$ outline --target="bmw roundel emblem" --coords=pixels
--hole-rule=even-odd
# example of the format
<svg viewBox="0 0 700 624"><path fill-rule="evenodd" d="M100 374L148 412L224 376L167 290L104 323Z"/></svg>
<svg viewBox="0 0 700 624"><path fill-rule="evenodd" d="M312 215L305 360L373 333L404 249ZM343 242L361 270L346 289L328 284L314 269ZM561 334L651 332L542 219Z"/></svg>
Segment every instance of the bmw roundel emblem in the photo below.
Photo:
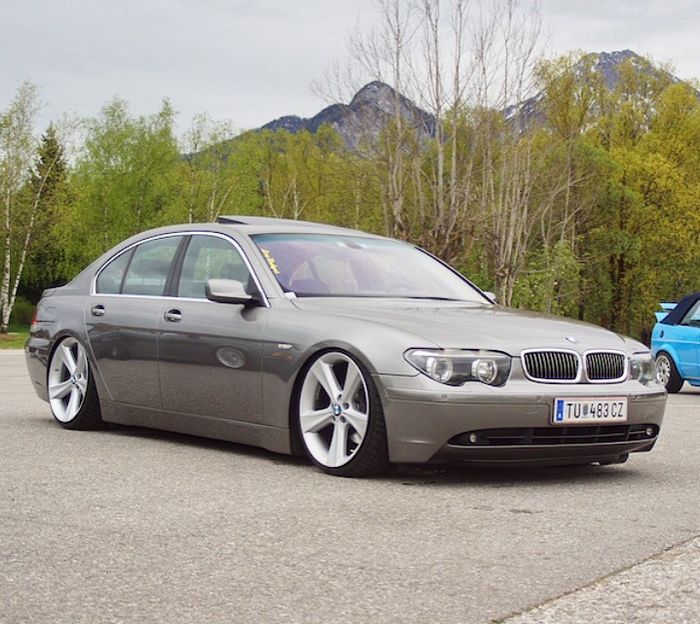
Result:
<svg viewBox="0 0 700 624"><path fill-rule="evenodd" d="M571 343L577 343L578 341L578 339L574 336L570 335L566 335L568 336L565 336L565 340L566 340Z"/></svg>

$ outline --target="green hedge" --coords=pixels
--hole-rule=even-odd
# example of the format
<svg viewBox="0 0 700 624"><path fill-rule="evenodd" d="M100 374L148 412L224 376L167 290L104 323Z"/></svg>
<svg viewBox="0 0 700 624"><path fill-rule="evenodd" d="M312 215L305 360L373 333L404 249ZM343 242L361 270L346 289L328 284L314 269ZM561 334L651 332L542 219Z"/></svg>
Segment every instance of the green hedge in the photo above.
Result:
<svg viewBox="0 0 700 624"><path fill-rule="evenodd" d="M27 326L31 324L33 318L35 307L31 302L22 297L17 297L10 317L10 324L22 325Z"/></svg>

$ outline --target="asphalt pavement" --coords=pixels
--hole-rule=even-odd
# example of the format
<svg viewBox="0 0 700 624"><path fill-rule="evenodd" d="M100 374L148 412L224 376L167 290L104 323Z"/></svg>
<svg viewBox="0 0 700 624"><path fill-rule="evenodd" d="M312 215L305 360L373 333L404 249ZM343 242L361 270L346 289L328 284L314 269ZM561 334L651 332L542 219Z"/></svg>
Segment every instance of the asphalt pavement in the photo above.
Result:
<svg viewBox="0 0 700 624"><path fill-rule="evenodd" d="M70 432L53 423L47 405L34 396L20 351L0 352L0 622L61 624L129 622L205 623L453 623L700 622L700 391L688 389L670 398L660 441L651 453L632 455L627 463L618 466L536 469L398 468L384 478L363 481L324 476L305 461L243 446L135 428L116 427L100 432Z"/></svg>

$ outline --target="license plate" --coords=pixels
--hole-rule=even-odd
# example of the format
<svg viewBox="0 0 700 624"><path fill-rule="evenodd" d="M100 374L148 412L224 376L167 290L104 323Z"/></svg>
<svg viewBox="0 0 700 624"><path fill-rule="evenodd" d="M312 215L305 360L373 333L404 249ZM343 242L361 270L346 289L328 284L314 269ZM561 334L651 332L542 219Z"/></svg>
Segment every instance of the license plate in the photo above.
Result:
<svg viewBox="0 0 700 624"><path fill-rule="evenodd" d="M556 425L561 424L603 422L627 422L627 398L582 399L558 398L554 402L554 407L552 423Z"/></svg>

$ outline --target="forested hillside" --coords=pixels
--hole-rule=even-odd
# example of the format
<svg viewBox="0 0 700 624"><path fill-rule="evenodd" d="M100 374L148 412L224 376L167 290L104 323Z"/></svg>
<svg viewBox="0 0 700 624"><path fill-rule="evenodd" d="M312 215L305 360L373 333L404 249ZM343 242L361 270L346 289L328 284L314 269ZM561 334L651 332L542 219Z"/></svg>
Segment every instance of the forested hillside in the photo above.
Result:
<svg viewBox="0 0 700 624"><path fill-rule="evenodd" d="M0 118L0 184L2 219L0 257L3 266L0 303L6 328L15 293L35 301L44 287L64 282L106 249L135 232L167 223L212 221L220 214L253 214L329 222L410 240L452 263L505 304L576 317L640 337L651 326L656 303L700 288L700 109L696 90L646 62L640 70L639 58L622 60L614 87L597 68L594 56L578 54L536 64L537 123L521 121L529 109L486 106L465 98L426 98L433 125L429 132L401 116L402 95L396 89L396 115L388 114L380 129L351 147L329 124L314 131L260 130L236 135L229 126L200 116L182 136L177 136L173 107L167 102L151 116L134 116L125 101L110 101L96 117L76 124L57 123L38 137L33 122L37 104L36 88L24 84Z"/></svg>

